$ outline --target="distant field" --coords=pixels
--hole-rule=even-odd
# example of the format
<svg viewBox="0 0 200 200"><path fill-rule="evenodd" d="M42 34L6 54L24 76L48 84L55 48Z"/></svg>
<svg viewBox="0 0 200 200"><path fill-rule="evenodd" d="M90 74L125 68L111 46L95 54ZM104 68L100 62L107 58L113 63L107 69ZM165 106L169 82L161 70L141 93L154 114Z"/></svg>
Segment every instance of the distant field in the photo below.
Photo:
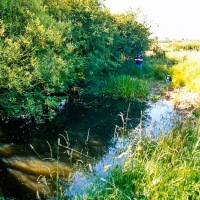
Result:
<svg viewBox="0 0 200 200"><path fill-rule="evenodd" d="M190 51L195 50L200 51L200 41L188 41L190 40L184 41L179 41L173 40L175 41L167 42L159 42L159 46L165 51L188 51L188 50Z"/></svg>
<svg viewBox="0 0 200 200"><path fill-rule="evenodd" d="M200 62L200 51L192 50L194 51L170 51L166 52L166 54L167 58L174 59L178 61L184 60L184 61L188 60L186 61L191 61L196 62L194 61Z"/></svg>

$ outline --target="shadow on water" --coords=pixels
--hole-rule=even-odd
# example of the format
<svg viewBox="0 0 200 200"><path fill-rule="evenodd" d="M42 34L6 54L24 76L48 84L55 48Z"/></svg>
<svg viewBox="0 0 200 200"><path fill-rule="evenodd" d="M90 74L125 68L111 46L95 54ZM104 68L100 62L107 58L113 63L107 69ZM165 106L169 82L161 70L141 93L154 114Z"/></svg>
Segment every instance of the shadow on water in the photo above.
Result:
<svg viewBox="0 0 200 200"><path fill-rule="evenodd" d="M131 119L128 129L128 137L122 138L124 137L119 137L113 138L113 146L109 146L107 153L103 155L100 161L93 164L92 172L86 173L80 171L76 171L74 175L74 182L70 185L70 189L66 190L66 196L73 200L76 195L84 196L86 191L97 181L103 184L102 180L105 180L109 170L118 163L122 162L124 156L127 149L136 132L140 134L144 134L146 136L150 138L160 137L160 134L164 133L165 134L169 134L174 125L181 119L181 116L174 110L174 106L172 102L164 99L160 99L160 100L154 103L148 103L148 105L145 105L145 110L140 110L144 112L142 112L142 116L136 115L134 120L132 121L132 114Z"/></svg>
<svg viewBox="0 0 200 200"><path fill-rule="evenodd" d="M67 105L61 114L56 117L53 121L45 123L36 128L29 123L20 121L2 125L0 131L0 194L17 199L36 199L36 191L39 191L42 195L43 191L44 185L37 181L39 176L42 175L46 177L50 176L50 172L55 171L58 166L55 159L52 163L53 158L56 158L58 142L58 138L60 138L61 143L69 148L67 149L60 147L59 154L59 170L65 173L65 175L76 170L75 168L77 161L81 159L86 161L90 157L95 158L96 163L101 160L104 155L110 154L110 148L115 148L115 144L113 140L114 135L115 125L122 126L121 117L120 119L119 112L126 116L129 102L120 101L118 100L89 97L85 97L80 101L75 101L72 105ZM128 128L134 129L140 121L141 113L147 109L149 105L139 102L131 102L130 104ZM70 156L72 152L67 151L73 149L73 155L71 158ZM84 159L78 152L82 152L82 156L87 155Z"/></svg>

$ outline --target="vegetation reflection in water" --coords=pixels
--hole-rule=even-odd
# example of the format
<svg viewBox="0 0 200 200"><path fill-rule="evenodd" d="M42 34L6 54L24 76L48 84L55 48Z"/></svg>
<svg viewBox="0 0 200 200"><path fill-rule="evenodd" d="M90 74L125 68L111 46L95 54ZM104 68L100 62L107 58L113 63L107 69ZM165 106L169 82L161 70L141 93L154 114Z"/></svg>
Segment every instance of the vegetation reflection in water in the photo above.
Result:
<svg viewBox="0 0 200 200"><path fill-rule="evenodd" d="M125 117L129 103L124 101L105 99L96 99L87 97L78 102L74 102L72 106L67 106L63 113L59 115L56 119L51 122L47 122L36 129L35 130L23 125L18 129L11 126L2 128L2 132L0 154L2 158L1 161L1 167L3 171L1 181L1 186L5 196L12 197L19 199L34 197L36 191L44 192L45 188L41 183L37 183L37 180L42 177L52 178L53 181L54 179L51 174L55 175L55 171L58 170L65 175L65 179L67 179L69 174L78 166L83 166L90 167L87 162L90 157L95 158L95 162L97 162L115 145L113 140L115 125L121 126L121 118L117 115L121 112ZM145 110L147 107L146 103L133 102L130 104L129 117L129 128L133 128L139 123L141 112ZM55 155L57 154L58 138L60 138L60 144L64 145L67 149L61 146L59 150L59 156ZM82 152L80 154L76 152ZM42 179L46 181L48 179Z"/></svg>
<svg viewBox="0 0 200 200"><path fill-rule="evenodd" d="M137 137L138 134L147 137L153 138L154 137L158 138L160 133L168 133L175 124L175 123L179 121L181 117L174 109L174 106L172 102L164 99L161 99L153 104L149 104L143 112L141 117L136 120L140 120L137 125L131 128L129 127L127 130L128 137L120 137L114 138L114 146L109 148L108 152L102 158L102 159L93 166L92 172L86 173L80 171L76 171L74 180L69 190L65 191L67 196L72 199L76 196L83 197L86 193L86 191L90 190L96 182L100 182L104 181L109 173L109 170L113 168L118 164L123 161L127 154L127 149L131 148L130 142L132 143L133 137ZM126 122L125 116L122 116L122 121ZM119 128L118 133L123 132L123 130Z"/></svg>

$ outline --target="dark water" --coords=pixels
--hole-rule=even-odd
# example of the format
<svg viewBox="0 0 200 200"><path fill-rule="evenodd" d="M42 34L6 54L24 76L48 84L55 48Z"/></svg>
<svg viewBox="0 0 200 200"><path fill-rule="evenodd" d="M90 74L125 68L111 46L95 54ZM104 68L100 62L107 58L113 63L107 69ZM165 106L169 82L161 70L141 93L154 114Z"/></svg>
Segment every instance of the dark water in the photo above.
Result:
<svg viewBox="0 0 200 200"><path fill-rule="evenodd" d="M78 159L87 164L88 159L95 158L95 163L102 159L103 156L109 153L110 148L115 146L113 141L115 125L122 126L122 121L119 115L121 112L126 118L128 106L130 105L128 116L129 117L128 126L129 129L134 129L140 121L142 111L147 120L148 118L148 113L143 112L149 109L149 105L139 102L130 102L132 103L117 100L105 99L101 99L85 97L80 101L76 101L71 105L67 105L63 112L52 121L41 125L39 127L35 127L30 124L20 121L4 125L1 125L0 134L0 195L4 195L6 197L13 197L16 199L36 199L36 190L42 195L44 186L36 181L40 175L49 176L49 171L54 171L57 163L55 159L59 159L60 169L66 176L71 172L75 172ZM58 138L65 147L59 146L59 157L57 157L58 147ZM75 150L72 153L71 149Z"/></svg>
<svg viewBox="0 0 200 200"><path fill-rule="evenodd" d="M142 114L137 113L137 115L133 115L135 107L133 107L131 117L129 122L128 133L128 137L118 137L113 139L113 145L110 145L106 154L104 154L99 162L94 163L93 168L93 173L88 173L89 177L87 174L77 170L74 176L75 178L73 182L70 186L70 190L66 190L67 196L72 197L69 199L74 199L73 196L79 195L83 196L87 190L91 188L96 181L104 183L101 179L105 179L108 175L106 168L107 169L111 168L120 162L123 162L123 158L126 154L127 149L136 132L140 134L144 134L146 137L151 138L160 137L160 133L170 134L170 131L177 122L181 119L181 115L180 115L174 110L174 106L172 102L164 99L160 99L159 101L152 103L150 102L142 108L145 108L145 110L140 110ZM140 104L135 102L134 105L139 108ZM138 119L140 115L140 120Z"/></svg>

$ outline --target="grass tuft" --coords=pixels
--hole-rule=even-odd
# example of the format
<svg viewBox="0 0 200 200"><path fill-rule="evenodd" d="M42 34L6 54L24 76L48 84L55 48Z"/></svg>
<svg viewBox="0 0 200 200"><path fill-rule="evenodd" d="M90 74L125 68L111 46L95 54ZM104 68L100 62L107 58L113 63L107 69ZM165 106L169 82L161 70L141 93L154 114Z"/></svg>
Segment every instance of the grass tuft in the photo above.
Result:
<svg viewBox="0 0 200 200"><path fill-rule="evenodd" d="M149 94L149 90L147 82L141 79L136 78L126 75L113 75L108 79L106 87L103 89L103 93L111 97L118 99L133 100L137 98L144 98Z"/></svg>

